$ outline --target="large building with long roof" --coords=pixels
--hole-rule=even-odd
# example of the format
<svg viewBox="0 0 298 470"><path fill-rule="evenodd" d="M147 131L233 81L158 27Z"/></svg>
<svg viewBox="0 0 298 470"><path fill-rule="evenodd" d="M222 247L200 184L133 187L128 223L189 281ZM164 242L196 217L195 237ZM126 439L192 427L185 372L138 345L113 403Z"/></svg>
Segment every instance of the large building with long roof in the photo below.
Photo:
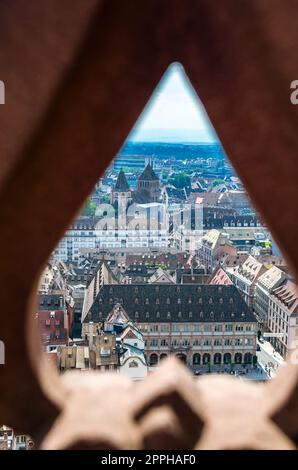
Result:
<svg viewBox="0 0 298 470"><path fill-rule="evenodd" d="M120 305L129 317L144 335L147 360L150 365L155 365L163 358L171 354L177 355L186 363L193 368L241 365L253 363L256 351L256 332L257 326L256 319L235 286L228 285L158 284L124 285L105 285L101 288L92 305L86 315L82 327L82 332L89 331L91 324L95 330L105 320L116 305Z"/></svg>

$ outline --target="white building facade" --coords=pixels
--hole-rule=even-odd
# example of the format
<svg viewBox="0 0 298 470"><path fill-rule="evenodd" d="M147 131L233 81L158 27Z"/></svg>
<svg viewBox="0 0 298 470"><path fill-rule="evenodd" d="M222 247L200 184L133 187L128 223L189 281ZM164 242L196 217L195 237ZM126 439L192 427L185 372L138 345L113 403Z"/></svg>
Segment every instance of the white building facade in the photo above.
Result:
<svg viewBox="0 0 298 470"><path fill-rule="evenodd" d="M273 346L284 358L290 354L294 349L298 347L298 298L297 287L293 282L289 280L279 287L275 288L269 296L268 329L274 334L281 335L276 337L273 336L269 339Z"/></svg>

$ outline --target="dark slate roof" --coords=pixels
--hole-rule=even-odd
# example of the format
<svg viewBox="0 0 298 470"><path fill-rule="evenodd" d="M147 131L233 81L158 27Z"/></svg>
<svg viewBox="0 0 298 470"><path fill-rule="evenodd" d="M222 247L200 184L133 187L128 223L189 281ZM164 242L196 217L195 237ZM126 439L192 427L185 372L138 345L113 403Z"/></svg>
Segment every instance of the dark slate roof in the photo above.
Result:
<svg viewBox="0 0 298 470"><path fill-rule="evenodd" d="M154 180L159 180L159 179L155 173L151 165L150 166L149 162L144 170L141 174L139 178L139 180L151 181Z"/></svg>
<svg viewBox="0 0 298 470"><path fill-rule="evenodd" d="M101 265L102 261L97 259L93 259L84 266L79 266L71 263L69 270L66 275L67 282L71 285L81 283L88 285L92 278Z"/></svg>
<svg viewBox="0 0 298 470"><path fill-rule="evenodd" d="M121 303L132 321L145 322L256 322L255 317L245 302L235 286L199 285L162 285L150 284L124 285L104 285L99 292L84 322L99 322L106 318L117 303Z"/></svg>
<svg viewBox="0 0 298 470"><path fill-rule="evenodd" d="M59 294L40 294L38 298L39 302L39 311L45 310L48 311L63 310L65 307L65 303L63 295Z"/></svg>
<svg viewBox="0 0 298 470"><path fill-rule="evenodd" d="M182 274L181 279L181 284L206 284L209 278L209 275L205 274Z"/></svg>
<svg viewBox="0 0 298 470"><path fill-rule="evenodd" d="M148 270L146 266L143 264L130 264L126 269L124 274L126 275L133 276L143 276L141 277L152 275L150 274L152 273L148 274Z"/></svg>
<svg viewBox="0 0 298 470"><path fill-rule="evenodd" d="M80 216L79 218L74 221L70 227L71 230L94 230L100 218L98 217Z"/></svg>
<svg viewBox="0 0 298 470"><path fill-rule="evenodd" d="M134 202L140 204L144 204L152 202L151 201L150 191L142 190L138 189L137 191L133 191L132 196Z"/></svg>
<svg viewBox="0 0 298 470"><path fill-rule="evenodd" d="M115 187L114 188L115 191L124 192L125 192L130 190L125 174L122 169L121 169L118 175L118 176Z"/></svg>
<svg viewBox="0 0 298 470"><path fill-rule="evenodd" d="M256 227L261 225L260 220L256 216L242 215L233 216L227 215L220 215L217 210L212 214L211 214L209 209L208 213L204 213L203 218L204 216L204 228L214 228L216 229L228 227ZM214 213L216 214L216 217L214 217Z"/></svg>
<svg viewBox="0 0 298 470"><path fill-rule="evenodd" d="M175 270L177 267L184 266L188 263L189 258L189 254L185 252L176 253L172 253L168 252L166 253L162 252L150 253L146 253L142 255L138 254L132 255L134 254L127 254L126 259L127 264L139 264L141 263L146 265L159 267L160 265L164 265L167 269Z"/></svg>
<svg viewBox="0 0 298 470"><path fill-rule="evenodd" d="M203 267L197 267L192 269L190 268L177 268L176 271L176 283L179 284L181 283L183 274L184 275L204 275L205 273L205 268Z"/></svg>
<svg viewBox="0 0 298 470"><path fill-rule="evenodd" d="M168 197L180 200L186 200L187 195L184 189L174 188L170 187L166 187L166 192Z"/></svg>

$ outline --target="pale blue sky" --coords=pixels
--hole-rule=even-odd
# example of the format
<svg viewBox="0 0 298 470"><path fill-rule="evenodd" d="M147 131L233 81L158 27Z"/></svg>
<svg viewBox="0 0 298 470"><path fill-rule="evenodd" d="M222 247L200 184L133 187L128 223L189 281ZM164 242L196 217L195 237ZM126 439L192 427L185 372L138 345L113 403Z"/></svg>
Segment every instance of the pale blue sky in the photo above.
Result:
<svg viewBox="0 0 298 470"><path fill-rule="evenodd" d="M218 140L216 135L202 104L198 98L189 81L181 64L172 64L165 73L134 128L129 136L129 140L137 141L180 142L214 142Z"/></svg>

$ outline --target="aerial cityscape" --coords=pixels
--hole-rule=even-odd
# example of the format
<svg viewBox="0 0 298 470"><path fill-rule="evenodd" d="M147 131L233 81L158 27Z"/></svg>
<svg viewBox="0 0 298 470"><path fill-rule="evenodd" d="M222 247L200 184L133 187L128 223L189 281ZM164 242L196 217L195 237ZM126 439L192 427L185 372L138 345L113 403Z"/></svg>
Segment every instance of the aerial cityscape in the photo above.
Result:
<svg viewBox="0 0 298 470"><path fill-rule="evenodd" d="M252 206L241 182L235 173L180 65L174 64L166 74L139 122L109 167L101 177L85 205L81 215L76 219L54 251L40 281L37 320L46 353L51 355L60 372L72 368L83 370L87 369L116 370L138 380L151 373L163 358L175 353L196 375L213 372L226 373L254 380L270 380L283 363L295 339L297 304L295 286L284 259L267 228ZM197 129L199 142L194 141Z"/></svg>
<svg viewBox="0 0 298 470"><path fill-rule="evenodd" d="M45 355L61 373L71 370L115 371L137 381L153 373L163 359L171 355L176 355L195 376L207 374L230 374L240 380L265 381L273 379L293 347L297 336L298 297L295 283L283 257L265 224L254 209L242 184L230 163L198 99L194 94L181 66L175 64L169 69L133 131L99 180L79 216L75 219L54 251L40 279L36 320ZM0 430L0 448L29 449L34 445L28 436L14 434L12 429L2 426Z"/></svg>

